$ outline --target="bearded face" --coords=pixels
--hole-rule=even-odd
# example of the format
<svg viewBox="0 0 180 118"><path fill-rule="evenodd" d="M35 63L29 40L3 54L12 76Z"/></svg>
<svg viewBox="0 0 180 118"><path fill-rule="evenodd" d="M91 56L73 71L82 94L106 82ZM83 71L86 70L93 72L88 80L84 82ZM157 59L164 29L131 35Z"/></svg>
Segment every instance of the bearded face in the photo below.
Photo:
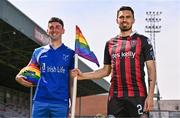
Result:
<svg viewBox="0 0 180 118"><path fill-rule="evenodd" d="M126 10L122 10L124 11L120 11L118 15L117 21L117 25L118 24L121 31L123 32L128 31L132 29L132 26L134 22L134 18L132 13L130 12L132 11Z"/></svg>
<svg viewBox="0 0 180 118"><path fill-rule="evenodd" d="M132 28L132 24L129 24L128 22L124 22L119 25L120 30L124 32L127 31L131 30Z"/></svg>

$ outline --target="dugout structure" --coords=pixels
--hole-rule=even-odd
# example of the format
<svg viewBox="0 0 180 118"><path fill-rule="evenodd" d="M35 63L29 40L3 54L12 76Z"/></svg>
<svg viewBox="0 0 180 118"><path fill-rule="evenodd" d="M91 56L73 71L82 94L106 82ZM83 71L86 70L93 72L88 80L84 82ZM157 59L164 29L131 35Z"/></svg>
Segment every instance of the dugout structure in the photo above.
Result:
<svg viewBox="0 0 180 118"><path fill-rule="evenodd" d="M9 2L6 0L0 0L0 85L3 86L13 89L25 92L30 92L29 88L24 87L20 85L15 81L15 77L17 73L18 73L20 69L27 65L31 57L33 50L39 46L48 44L49 39L45 31L40 27L34 21L29 18L23 13ZM101 80L90 80L78 81L77 96L85 96L104 93L107 93L109 89L109 83L103 79L99 79ZM79 68L85 72L90 71L92 71L92 69L86 65L83 61L79 60Z"/></svg>

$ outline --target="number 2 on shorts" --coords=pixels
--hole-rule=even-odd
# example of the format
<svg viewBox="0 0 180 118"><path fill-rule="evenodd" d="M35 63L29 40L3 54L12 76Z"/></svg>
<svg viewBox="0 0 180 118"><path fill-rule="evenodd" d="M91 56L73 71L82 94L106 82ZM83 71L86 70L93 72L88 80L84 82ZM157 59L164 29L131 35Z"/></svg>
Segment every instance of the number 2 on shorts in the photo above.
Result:
<svg viewBox="0 0 180 118"><path fill-rule="evenodd" d="M142 105L140 104L137 105L138 110L138 114L143 114L143 112Z"/></svg>

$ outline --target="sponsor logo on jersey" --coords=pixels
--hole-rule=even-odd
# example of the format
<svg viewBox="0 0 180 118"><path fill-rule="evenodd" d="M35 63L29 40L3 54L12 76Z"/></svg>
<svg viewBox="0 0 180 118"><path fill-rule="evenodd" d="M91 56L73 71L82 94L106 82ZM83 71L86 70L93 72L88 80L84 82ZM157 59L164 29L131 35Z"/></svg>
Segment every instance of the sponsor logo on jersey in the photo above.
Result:
<svg viewBox="0 0 180 118"><path fill-rule="evenodd" d="M40 56L40 58L46 58L47 56L48 55L44 55Z"/></svg>
<svg viewBox="0 0 180 118"><path fill-rule="evenodd" d="M41 68L42 70L42 72L46 72L55 73L60 73L64 74L65 72L65 70L63 66L47 66L45 65L47 64L43 63Z"/></svg>
<svg viewBox="0 0 180 118"><path fill-rule="evenodd" d="M119 58L126 58L124 57L134 58L136 53L131 51L127 51L129 52L123 52L112 54L112 58L114 59Z"/></svg>

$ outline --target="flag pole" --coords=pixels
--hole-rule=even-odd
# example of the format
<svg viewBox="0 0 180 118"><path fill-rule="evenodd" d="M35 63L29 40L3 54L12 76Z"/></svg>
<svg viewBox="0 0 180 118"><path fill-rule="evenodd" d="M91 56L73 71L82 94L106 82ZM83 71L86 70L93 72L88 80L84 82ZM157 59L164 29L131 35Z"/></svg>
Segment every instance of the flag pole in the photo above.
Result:
<svg viewBox="0 0 180 118"><path fill-rule="evenodd" d="M71 118L75 118L75 111L76 103L77 89L77 75L73 80L73 89L72 102L71 114ZM75 54L75 68L78 68L78 54Z"/></svg>
<svg viewBox="0 0 180 118"><path fill-rule="evenodd" d="M33 87L30 87L30 118L32 118L32 107L33 95Z"/></svg>

